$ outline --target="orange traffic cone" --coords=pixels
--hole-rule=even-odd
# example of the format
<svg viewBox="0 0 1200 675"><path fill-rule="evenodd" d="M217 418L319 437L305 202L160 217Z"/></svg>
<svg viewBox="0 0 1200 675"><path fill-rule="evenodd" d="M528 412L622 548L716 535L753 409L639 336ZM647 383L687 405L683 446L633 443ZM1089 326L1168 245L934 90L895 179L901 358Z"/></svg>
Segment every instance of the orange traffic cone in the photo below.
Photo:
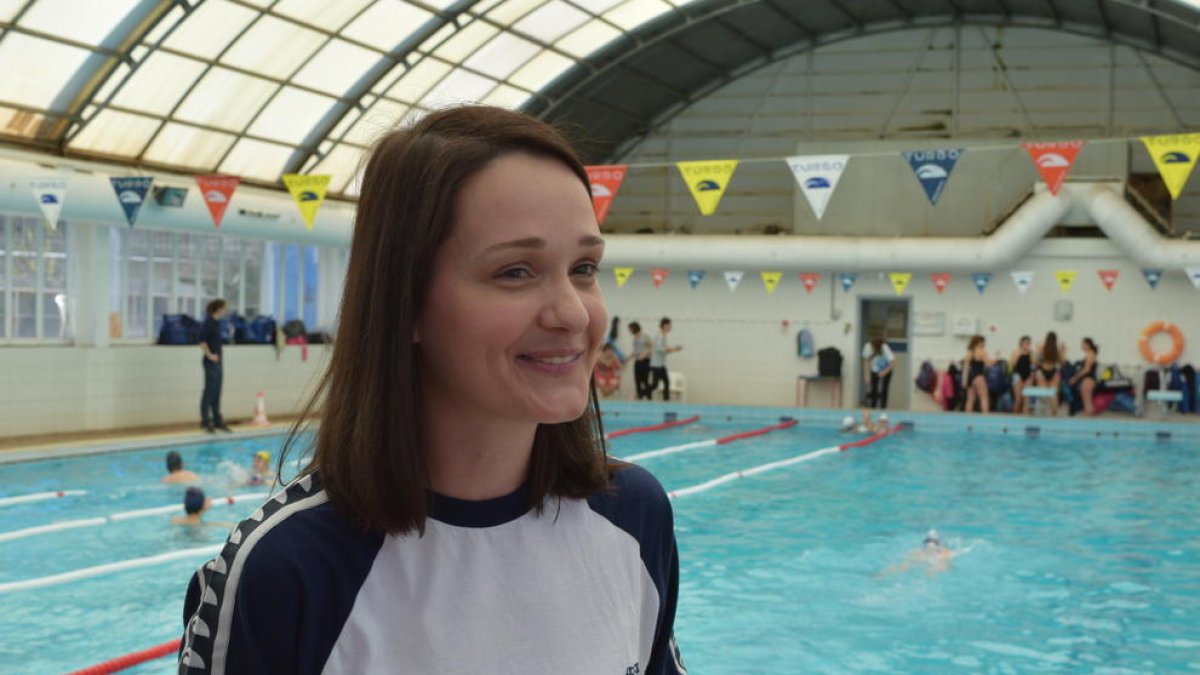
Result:
<svg viewBox="0 0 1200 675"><path fill-rule="evenodd" d="M258 391L253 417L250 424L254 426L266 426L271 424L267 416L265 410L265 400L263 391Z"/></svg>

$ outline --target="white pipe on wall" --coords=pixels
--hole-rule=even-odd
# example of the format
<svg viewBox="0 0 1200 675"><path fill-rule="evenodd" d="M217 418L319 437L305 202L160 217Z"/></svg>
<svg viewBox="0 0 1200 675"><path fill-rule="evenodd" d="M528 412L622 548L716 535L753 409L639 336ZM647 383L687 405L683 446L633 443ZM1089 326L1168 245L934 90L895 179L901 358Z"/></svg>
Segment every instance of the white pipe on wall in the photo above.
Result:
<svg viewBox="0 0 1200 675"><path fill-rule="evenodd" d="M1178 268L1200 265L1200 241L1171 240L1160 236L1124 198L1119 192L1106 186L1096 185L1088 186L1075 186L1075 199L1080 202L1097 225L1113 242L1143 268Z"/></svg>

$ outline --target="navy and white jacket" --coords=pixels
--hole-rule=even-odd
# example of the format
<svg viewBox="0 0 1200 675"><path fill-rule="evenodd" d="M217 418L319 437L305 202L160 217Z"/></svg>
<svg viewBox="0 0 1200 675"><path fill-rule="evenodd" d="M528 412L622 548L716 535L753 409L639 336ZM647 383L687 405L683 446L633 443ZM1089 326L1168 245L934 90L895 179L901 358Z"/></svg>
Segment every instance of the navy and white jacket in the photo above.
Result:
<svg viewBox="0 0 1200 675"><path fill-rule="evenodd" d="M435 495L424 536L363 533L330 504L317 475L296 481L234 529L221 554L201 567L189 585L184 611L186 629L180 653L180 673L415 674L686 675L672 632L678 583L678 565L671 507L661 485L643 468L628 465L614 475L612 489L581 500L548 498L541 516L530 508L527 489L492 500L471 502Z"/></svg>

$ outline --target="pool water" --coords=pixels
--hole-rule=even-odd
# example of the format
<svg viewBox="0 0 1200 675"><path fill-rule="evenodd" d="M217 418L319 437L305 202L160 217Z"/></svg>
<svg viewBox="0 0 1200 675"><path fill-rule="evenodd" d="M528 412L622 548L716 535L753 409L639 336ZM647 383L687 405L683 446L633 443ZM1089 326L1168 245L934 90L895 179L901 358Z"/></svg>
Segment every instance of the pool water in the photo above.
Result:
<svg viewBox="0 0 1200 675"><path fill-rule="evenodd" d="M1111 669L1115 672L1161 672L1200 668L1200 495L1194 484L1200 465L1194 443L1056 437L1048 433L1034 439L925 431L900 433L874 444L729 483L674 501L682 579L675 633L691 673L919 672L955 670L1009 672ZM179 637L184 587L203 556L81 581L0 595L0 673L62 673ZM159 485L164 449L9 465L0 474L0 496L58 489L88 489L89 495L0 508L0 531L178 502L183 488ZM48 575L108 562L222 543L225 530L172 528L164 515L0 543L0 583ZM805 423L750 440L643 460L669 491L693 485L726 473L849 441L829 424ZM180 446L187 466L210 479L210 494L262 492L228 484L258 449L278 452L279 437ZM700 423L612 441L611 454L622 456L753 429L769 421ZM896 571L932 526L959 552L948 571L933 573L921 565ZM258 503L215 506L208 519L236 521L249 515ZM168 657L125 672L164 673L175 671ZM647 423L649 418L623 417L605 422L610 430Z"/></svg>

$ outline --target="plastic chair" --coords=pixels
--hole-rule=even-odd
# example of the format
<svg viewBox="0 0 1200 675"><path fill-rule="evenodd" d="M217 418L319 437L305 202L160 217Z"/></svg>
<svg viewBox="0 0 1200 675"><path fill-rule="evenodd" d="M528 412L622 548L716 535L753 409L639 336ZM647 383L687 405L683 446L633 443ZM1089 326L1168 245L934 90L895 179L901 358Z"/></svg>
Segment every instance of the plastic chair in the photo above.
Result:
<svg viewBox="0 0 1200 675"><path fill-rule="evenodd" d="M677 400L682 402L686 401L686 379L685 375L677 371L669 371L668 376L670 384L670 389L672 400Z"/></svg>

